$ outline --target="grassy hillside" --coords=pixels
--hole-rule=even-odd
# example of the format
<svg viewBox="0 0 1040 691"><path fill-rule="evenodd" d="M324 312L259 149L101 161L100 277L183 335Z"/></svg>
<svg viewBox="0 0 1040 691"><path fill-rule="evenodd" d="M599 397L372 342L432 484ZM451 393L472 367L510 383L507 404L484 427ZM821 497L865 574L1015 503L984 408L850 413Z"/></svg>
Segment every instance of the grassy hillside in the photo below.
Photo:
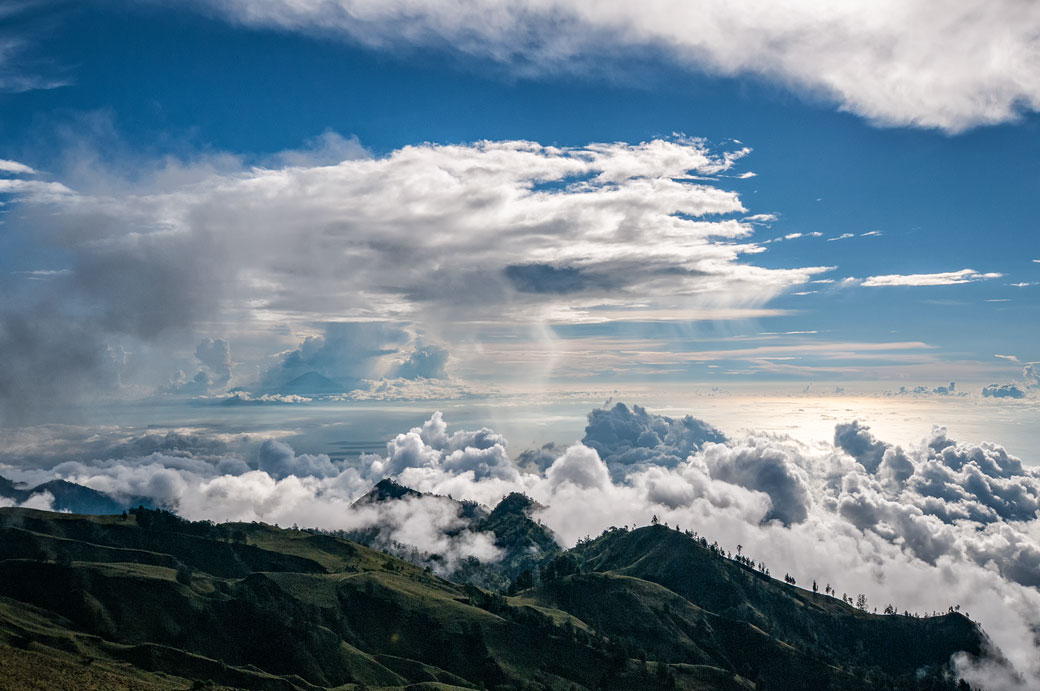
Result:
<svg viewBox="0 0 1040 691"><path fill-rule="evenodd" d="M652 526L631 531L615 530L578 547L572 552L586 570L623 575L659 584L689 602L725 618L765 630L786 643L837 664L877 667L889 674L912 674L923 667L942 665L958 650L980 655L982 640L979 630L969 619L957 613L921 618L898 615L879 615L865 612L837 598L792 586L771 578L752 566L732 560L688 535L663 526Z"/></svg>
<svg viewBox="0 0 1040 691"><path fill-rule="evenodd" d="M955 650L979 651L981 632L960 615L933 619L869 616L839 603L816 603L812 596L716 557L690 538L665 528L609 533L572 551L536 584L511 597L442 580L425 569L341 538L263 525L191 523L164 512L138 511L127 517L59 514L22 509L0 509L0 679L11 689L390 689L579 689L955 689L953 682L941 680L941 667ZM530 527L506 509L488 519L524 534ZM896 656L886 641L912 635L920 639L914 650ZM741 600L756 616L734 616ZM731 596L707 591L740 587ZM801 622L778 621L794 612Z"/></svg>

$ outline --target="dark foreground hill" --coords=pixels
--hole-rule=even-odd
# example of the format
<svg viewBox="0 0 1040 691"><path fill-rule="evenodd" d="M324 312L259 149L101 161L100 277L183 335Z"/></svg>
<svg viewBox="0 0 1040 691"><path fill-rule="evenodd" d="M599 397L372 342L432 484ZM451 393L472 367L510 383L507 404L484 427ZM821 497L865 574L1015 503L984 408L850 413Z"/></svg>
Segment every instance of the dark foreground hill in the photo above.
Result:
<svg viewBox="0 0 1040 691"><path fill-rule="evenodd" d="M6 689L162 689L223 688L295 690L334 689L657 689L720 690L908 689L936 691L963 689L947 676L949 658L955 653L980 654L984 640L981 630L960 614L929 618L870 615L829 597L813 595L722 557L690 536L662 527L608 532L549 562L537 583L511 597L445 581L414 565L340 538L258 524L189 523L165 512L137 511L127 517L67 515L21 509L0 509L0 676Z"/></svg>

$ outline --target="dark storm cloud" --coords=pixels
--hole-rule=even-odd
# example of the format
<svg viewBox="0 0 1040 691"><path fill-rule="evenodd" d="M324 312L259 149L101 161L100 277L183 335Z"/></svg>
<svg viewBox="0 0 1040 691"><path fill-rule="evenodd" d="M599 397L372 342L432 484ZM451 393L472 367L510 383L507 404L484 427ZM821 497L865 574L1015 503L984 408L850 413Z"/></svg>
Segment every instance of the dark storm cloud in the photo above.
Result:
<svg viewBox="0 0 1040 691"><path fill-rule="evenodd" d="M523 264L505 266L505 274L515 289L524 293L543 293L564 294L578 292L605 281L589 276L576 267L558 267L547 264Z"/></svg>
<svg viewBox="0 0 1040 691"><path fill-rule="evenodd" d="M37 307L34 313L0 313L0 351L3 361L0 365L0 423L25 422L46 411L70 405L83 391L95 396L118 390L121 375L127 363L127 355L118 344L109 344L93 320L62 315L51 303Z"/></svg>

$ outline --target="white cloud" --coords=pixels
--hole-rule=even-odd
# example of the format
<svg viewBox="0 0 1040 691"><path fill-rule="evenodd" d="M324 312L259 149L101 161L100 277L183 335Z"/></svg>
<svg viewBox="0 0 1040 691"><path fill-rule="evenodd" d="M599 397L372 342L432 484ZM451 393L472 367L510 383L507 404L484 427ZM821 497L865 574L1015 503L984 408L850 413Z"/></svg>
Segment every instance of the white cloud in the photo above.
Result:
<svg viewBox="0 0 1040 691"><path fill-rule="evenodd" d="M851 238L855 237L855 233L844 233L839 236L827 239L828 242L842 240Z"/></svg>
<svg viewBox="0 0 1040 691"><path fill-rule="evenodd" d="M1008 361L1018 363L1019 361L1018 357L1014 355L995 354L994 357L1001 359L1008 360Z"/></svg>
<svg viewBox="0 0 1040 691"><path fill-rule="evenodd" d="M418 45L451 46L454 50L500 62L528 74L563 69L594 71L605 59L649 49L684 68L727 76L754 75L830 101L878 124L920 126L956 132L978 125L1013 121L1021 112L1040 109L1039 8L1033 3L1010 0L960 0L938 4L926 0L828 3L809 0L785 0L764 4L747 0L707 0L691 3L680 0L654 0L636 5L624 0L523 0L519 2L449 2L445 0L272 0L268 2L204 0L211 9L239 23L342 38L378 49L392 49Z"/></svg>
<svg viewBox="0 0 1040 691"><path fill-rule="evenodd" d="M34 175L38 172L29 166L16 161L0 159L0 173L5 173L19 175Z"/></svg>
<svg viewBox="0 0 1040 691"><path fill-rule="evenodd" d="M1003 275L999 273L981 273L972 269L963 269L959 271L927 274L891 275L870 276L862 282L862 286L873 287L902 286L935 286L964 284L989 279L999 278Z"/></svg>
<svg viewBox="0 0 1040 691"><path fill-rule="evenodd" d="M30 14L36 3L30 2L9 2L0 9L0 92L8 92L19 93L36 89L50 89L68 85L68 81L57 74L63 71L50 61L34 58L32 54L32 42L27 38L33 31L23 31L24 35L17 35L10 29L4 28L4 21L19 14ZM10 172L30 172L24 171L9 171ZM17 25L13 23L7 26Z"/></svg>
<svg viewBox="0 0 1040 691"><path fill-rule="evenodd" d="M267 440L260 448L258 460L258 468L276 479L283 479L290 476L299 476L330 477L339 475L342 469L331 461L327 455L323 454L314 455L306 454L296 455L293 449L286 444L275 440Z"/></svg>
<svg viewBox="0 0 1040 691"><path fill-rule="evenodd" d="M614 310L636 320L668 311L685 320L710 313L713 319L746 318L788 288L805 283L827 267L763 268L746 261L759 247L747 241L754 231L739 196L717 182L748 149L714 151L701 140L679 137L636 144L615 143L563 148L522 141L409 146L374 159L353 142L327 134L304 152L277 155L280 168L245 168L233 156L190 163L162 162L155 176L137 170L137 183L100 170L76 192L61 183L0 178L0 191L15 195L22 220L18 232L61 248L70 269L19 293L22 302L0 308L0 338L22 340L0 344L13 358L0 380L17 413L62 397L120 387L132 373L142 388L149 372L186 371L178 386L211 391L227 384L230 366L222 343L234 343L236 353L255 354L238 371L275 371L255 353L291 350L307 338L320 339L319 323L389 321L413 347L411 351L373 346L353 368L313 369L332 379L429 378L445 374L446 354L457 343L471 344L467 365L479 366L479 345L488 329L511 330L529 341L549 339L543 324L586 321ZM196 344L205 336L220 352L200 351L210 382L196 381L194 360L155 366L178 342ZM113 367L108 351L128 353L136 367ZM257 393L310 394L279 389L289 378ZM329 166L327 156L354 156Z"/></svg>
<svg viewBox="0 0 1040 691"><path fill-rule="evenodd" d="M46 491L32 494L23 501L19 502L9 497L0 497L0 508L13 507L17 507L48 511L53 511L54 497L50 492Z"/></svg>

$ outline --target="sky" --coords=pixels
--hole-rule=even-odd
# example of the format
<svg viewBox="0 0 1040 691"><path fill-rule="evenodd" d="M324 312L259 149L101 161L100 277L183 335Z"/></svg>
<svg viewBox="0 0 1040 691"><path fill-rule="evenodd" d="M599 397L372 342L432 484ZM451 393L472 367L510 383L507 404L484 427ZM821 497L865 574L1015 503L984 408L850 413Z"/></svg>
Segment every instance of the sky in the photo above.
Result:
<svg viewBox="0 0 1040 691"><path fill-rule="evenodd" d="M0 382L6 418L30 419L101 397L122 400L176 392L218 395L237 388L257 396L361 391L368 380L402 380L396 398L679 381L720 386L826 382L847 390L884 391L962 383L960 392L1028 393L1037 359L1040 246L1036 239L1038 130L1034 13L1016 2L987 5L980 22L970 2L946 10L854 3L840 10L786 2L770 10L702 2L702 19L678 3L659 2L636 16L621 2L591 10L583 3L367 3L25 2L4 9L0 57L3 249L4 345L12 366ZM217 340L229 362L213 368L194 352L203 339ZM280 359L316 338L325 349L284 368ZM289 383L312 371L325 379Z"/></svg>
<svg viewBox="0 0 1040 691"><path fill-rule="evenodd" d="M122 497L148 497L192 517L340 526L347 506L383 475L488 504L517 488L547 505L545 519L565 544L606 527L619 506L632 524L656 512L768 553L776 564L856 581L857 588L931 611L938 589L964 599L1017 669L964 668L996 689L1027 688L1040 677L1032 634L1040 624L1038 526L1040 415L1040 5L1016 0L932 2L679 1L207 0L16 0L0 9L0 472L30 485L58 475ZM719 432L695 435L687 414ZM834 543L846 548L841 564L828 561Z"/></svg>

